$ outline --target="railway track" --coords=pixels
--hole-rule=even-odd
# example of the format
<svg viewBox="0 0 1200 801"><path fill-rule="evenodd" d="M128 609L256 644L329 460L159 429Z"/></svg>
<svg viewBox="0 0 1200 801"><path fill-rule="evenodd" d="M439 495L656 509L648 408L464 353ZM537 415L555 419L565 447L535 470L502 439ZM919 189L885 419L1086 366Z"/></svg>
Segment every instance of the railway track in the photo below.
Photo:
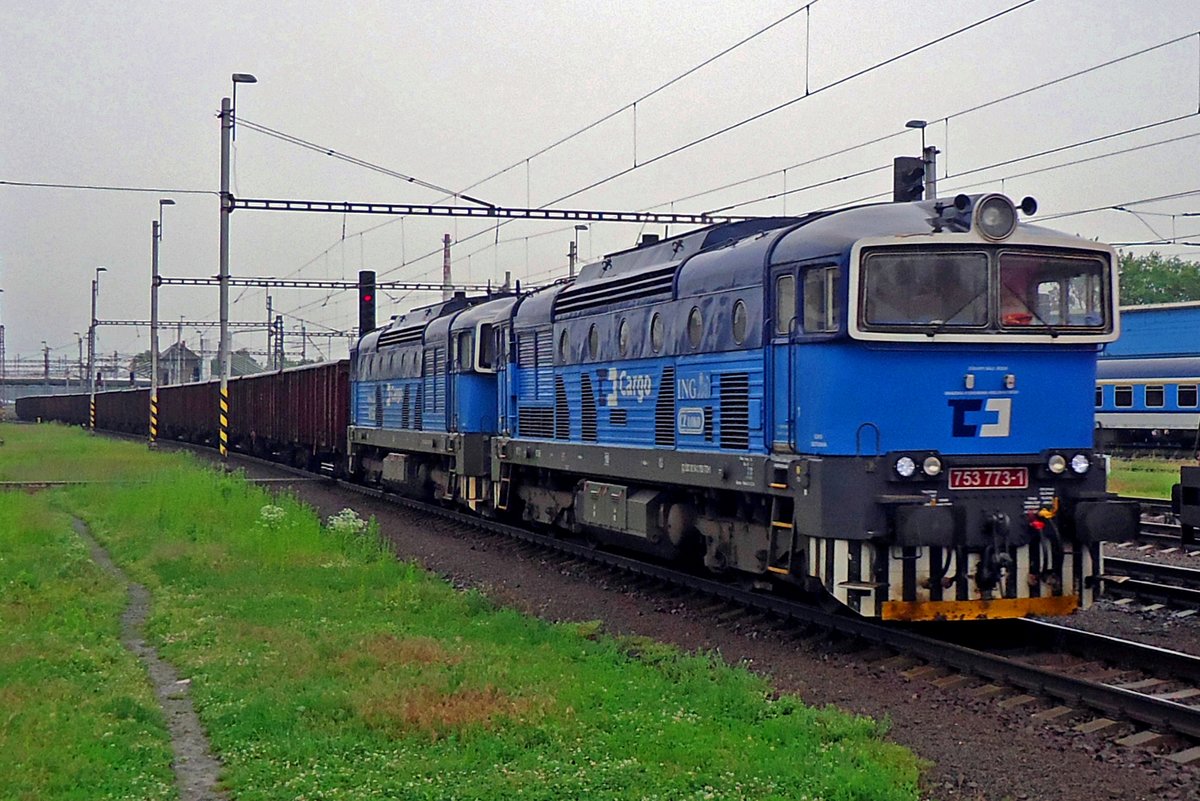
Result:
<svg viewBox="0 0 1200 801"><path fill-rule="evenodd" d="M1134 559L1106 556L1104 562L1106 591L1117 596L1147 599L1164 604L1200 609L1200 569Z"/></svg>
<svg viewBox="0 0 1200 801"><path fill-rule="evenodd" d="M1034 620L991 621L978 624L892 626L825 610L800 600L631 557L372 488L326 478L342 489L517 541L567 560L597 566L647 581L647 587L661 587L719 602L712 616L721 621L748 614L788 630L815 631L854 643L853 647L876 655L869 664L884 667L906 666L905 677L928 678L942 688L966 687L979 697L997 697L1004 708L1021 707L1038 702L1049 702L1051 706L1033 717L1046 721L1083 718L1074 729L1088 734L1131 723L1138 730L1118 742L1144 746L1165 739L1173 749L1166 757L1187 765L1200 759L1200 657ZM313 474L253 457L231 454L231 459L264 465L309 480ZM211 449L179 444L190 449Z"/></svg>

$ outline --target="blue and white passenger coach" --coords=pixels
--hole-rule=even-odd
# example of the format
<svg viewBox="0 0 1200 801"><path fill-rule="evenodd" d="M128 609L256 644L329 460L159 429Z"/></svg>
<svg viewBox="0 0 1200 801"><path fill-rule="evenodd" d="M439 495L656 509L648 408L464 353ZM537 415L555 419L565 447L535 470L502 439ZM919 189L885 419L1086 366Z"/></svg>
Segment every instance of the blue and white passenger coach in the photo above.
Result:
<svg viewBox="0 0 1200 801"><path fill-rule="evenodd" d="M1117 337L1115 258L1109 247L1019 222L1016 207L1005 196L959 196L953 200L879 205L717 226L639 246L584 267L577 280L518 297L460 299L406 315L361 343L353 358L356 387L350 441L353 470L395 488L456 499L483 512L512 515L628 547L820 590L860 615L903 620L984 618L1070 613L1094 594L1101 539L1131 535L1138 509L1107 496L1102 466L1091 450L1097 349ZM494 401L495 416L484 424L453 411L466 396ZM389 343L412 350L407 378L387 372ZM426 414L415 422L411 405L418 379ZM389 405L406 400L411 412L397 416Z"/></svg>

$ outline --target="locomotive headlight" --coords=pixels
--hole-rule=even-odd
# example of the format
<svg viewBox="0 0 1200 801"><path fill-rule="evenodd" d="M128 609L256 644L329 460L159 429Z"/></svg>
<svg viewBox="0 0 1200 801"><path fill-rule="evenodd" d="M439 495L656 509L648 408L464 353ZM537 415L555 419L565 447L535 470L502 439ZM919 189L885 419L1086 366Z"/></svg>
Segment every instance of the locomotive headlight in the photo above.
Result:
<svg viewBox="0 0 1200 801"><path fill-rule="evenodd" d="M925 474L930 477L935 477L941 473L942 469L942 462L937 456L929 456L924 461L922 465L922 469Z"/></svg>
<svg viewBox="0 0 1200 801"><path fill-rule="evenodd" d="M908 478L915 474L916 468L915 462L911 457L905 456L901 456L896 462L894 466L895 472L900 476L904 478Z"/></svg>
<svg viewBox="0 0 1200 801"><path fill-rule="evenodd" d="M1073 456L1070 463L1070 467L1076 474L1081 475L1086 474L1090 467L1090 461L1085 454L1080 453Z"/></svg>
<svg viewBox="0 0 1200 801"><path fill-rule="evenodd" d="M1048 458L1047 465L1047 469L1052 473L1056 475L1062 474L1065 470L1067 466L1067 461L1061 454L1053 454Z"/></svg>
<svg viewBox="0 0 1200 801"><path fill-rule="evenodd" d="M975 226L983 236L992 240L1001 240L1006 238L1014 232L1017 224L1016 210L1010 200L1002 195L989 195L980 201L975 208Z"/></svg>

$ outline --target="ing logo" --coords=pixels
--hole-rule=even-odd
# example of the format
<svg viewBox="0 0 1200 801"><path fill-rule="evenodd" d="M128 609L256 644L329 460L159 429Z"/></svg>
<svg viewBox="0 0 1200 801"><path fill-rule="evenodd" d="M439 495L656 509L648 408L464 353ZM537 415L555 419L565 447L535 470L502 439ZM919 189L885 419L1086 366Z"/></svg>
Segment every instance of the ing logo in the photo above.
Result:
<svg viewBox="0 0 1200 801"><path fill-rule="evenodd" d="M1010 433L1012 398L990 398L985 401L981 398L949 398L948 403L953 411L952 426L952 436L964 438L983 437L1008 437Z"/></svg>

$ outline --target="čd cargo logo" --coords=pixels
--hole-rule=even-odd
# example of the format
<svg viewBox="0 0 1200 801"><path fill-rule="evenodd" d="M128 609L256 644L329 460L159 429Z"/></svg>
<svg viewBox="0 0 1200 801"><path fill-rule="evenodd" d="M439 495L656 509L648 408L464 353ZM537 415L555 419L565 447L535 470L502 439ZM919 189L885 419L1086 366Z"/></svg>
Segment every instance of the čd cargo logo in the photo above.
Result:
<svg viewBox="0 0 1200 801"><path fill-rule="evenodd" d="M952 410L952 436L964 438L981 437L1007 437L1010 433L1012 398L990 398L985 401L981 398L949 398L948 403Z"/></svg>
<svg viewBox="0 0 1200 801"><path fill-rule="evenodd" d="M651 376L646 374L630 374L623 370L619 371L611 367L608 372L608 379L611 383L612 389L606 396L606 405L610 407L617 406L620 398L628 398L633 399L640 403L650 397L653 392L653 380Z"/></svg>

